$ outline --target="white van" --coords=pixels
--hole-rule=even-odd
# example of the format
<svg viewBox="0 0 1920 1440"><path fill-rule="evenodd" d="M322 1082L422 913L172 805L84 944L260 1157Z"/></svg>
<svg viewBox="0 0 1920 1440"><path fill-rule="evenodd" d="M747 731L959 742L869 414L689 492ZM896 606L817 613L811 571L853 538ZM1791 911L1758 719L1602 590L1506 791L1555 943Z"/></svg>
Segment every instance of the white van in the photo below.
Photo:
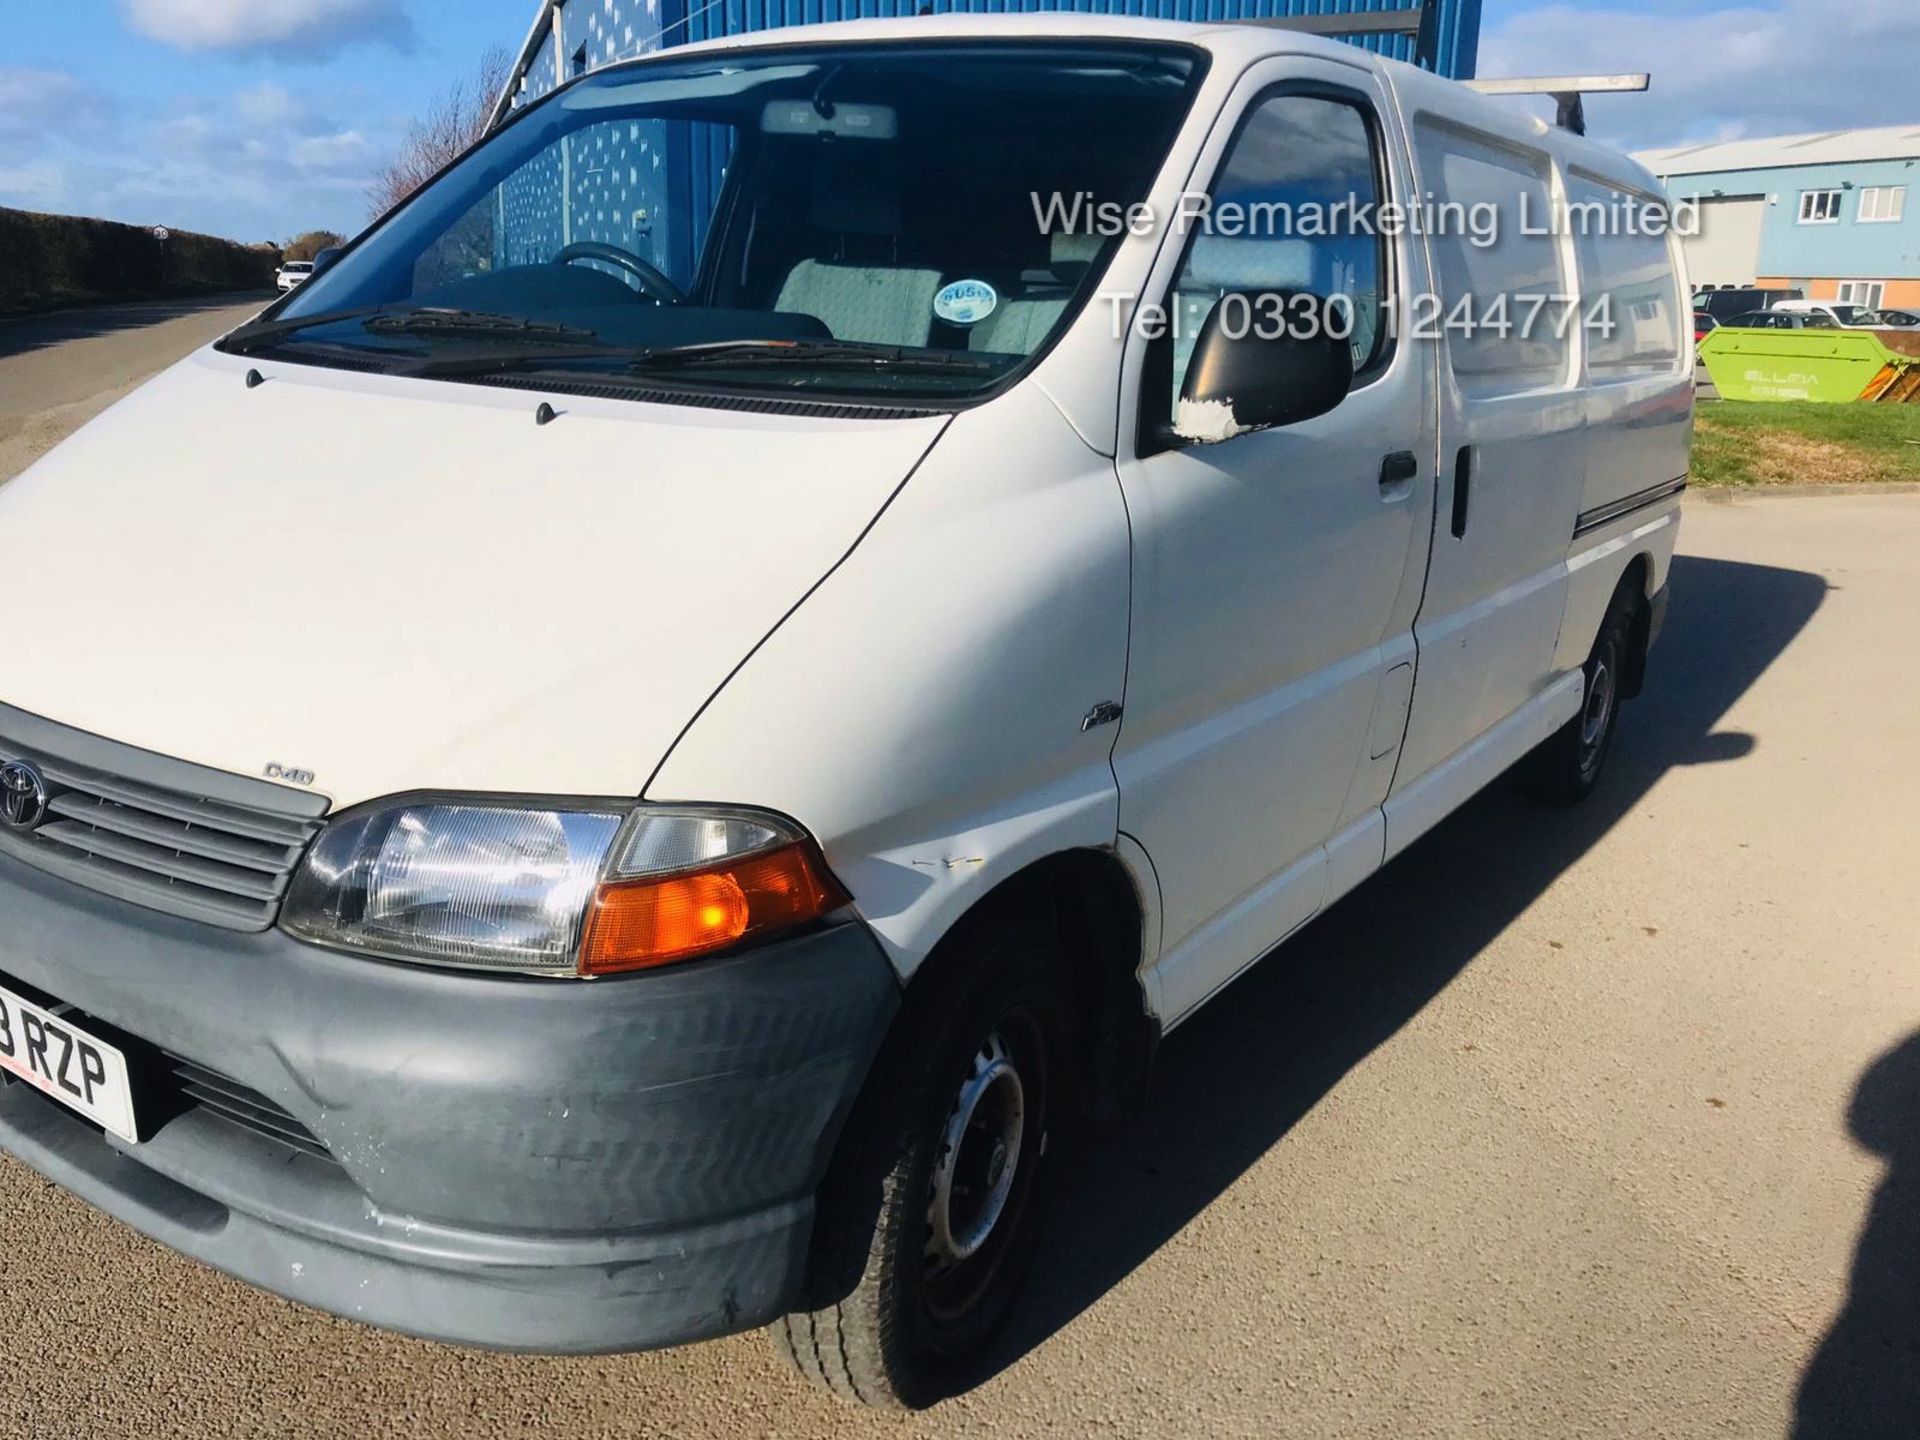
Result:
<svg viewBox="0 0 1920 1440"><path fill-rule="evenodd" d="M756 35L599 70L526 107L276 308L148 384L1 491L0 605L13 625L0 697L0 1066L0 1144L51 1179L192 1257L327 1311L454 1342L554 1352L639 1349L768 1324L802 1371L860 1401L920 1404L966 1382L1029 1267L1058 1134L1080 1115L1125 1111L1162 1035L1510 766L1563 802L1593 788L1660 624L1687 466L1692 389L1684 288L1670 237L1544 222L1582 205L1658 211L1656 180L1629 160L1416 70L1292 32L1053 15L917 18Z"/></svg>

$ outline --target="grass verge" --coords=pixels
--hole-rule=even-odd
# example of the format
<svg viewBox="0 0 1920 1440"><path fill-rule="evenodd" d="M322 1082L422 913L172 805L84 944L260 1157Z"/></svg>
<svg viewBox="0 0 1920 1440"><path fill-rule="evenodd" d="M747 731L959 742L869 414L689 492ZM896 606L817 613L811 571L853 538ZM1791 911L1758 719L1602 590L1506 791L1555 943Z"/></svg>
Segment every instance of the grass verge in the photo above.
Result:
<svg viewBox="0 0 1920 1440"><path fill-rule="evenodd" d="M1842 485L1865 482L1920 482L1920 404L1877 404L1745 403L1723 401L1698 407L1692 465L1692 482L1705 487L1745 488L1789 484Z"/></svg>

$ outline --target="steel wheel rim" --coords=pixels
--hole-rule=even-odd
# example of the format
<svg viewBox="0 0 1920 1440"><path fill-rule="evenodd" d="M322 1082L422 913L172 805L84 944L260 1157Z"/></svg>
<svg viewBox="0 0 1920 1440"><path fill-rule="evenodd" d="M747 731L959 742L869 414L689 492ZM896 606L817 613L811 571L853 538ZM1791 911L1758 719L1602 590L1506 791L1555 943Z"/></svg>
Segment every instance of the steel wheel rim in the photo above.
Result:
<svg viewBox="0 0 1920 1440"><path fill-rule="evenodd" d="M1048 1084L1048 1058L1041 1026L1025 1011L1015 1011L1002 1019L974 1055L941 1128L940 1144L927 1189L926 1232L922 1261L923 1299L937 1330L964 1329L978 1303L989 1294L1026 1221L1042 1153Z"/></svg>
<svg viewBox="0 0 1920 1440"><path fill-rule="evenodd" d="M927 1257L931 1274L973 1258L985 1245L1004 1214L1019 1170L1026 1111L1025 1088L1004 1038L996 1031L975 1055L973 1065L956 1098L943 1131L941 1153L934 1172L929 1200Z"/></svg>
<svg viewBox="0 0 1920 1440"><path fill-rule="evenodd" d="M1596 662L1594 673L1589 683L1586 702L1582 715L1581 735L1583 769L1595 758L1607 732L1615 702L1616 687L1610 654L1603 653Z"/></svg>

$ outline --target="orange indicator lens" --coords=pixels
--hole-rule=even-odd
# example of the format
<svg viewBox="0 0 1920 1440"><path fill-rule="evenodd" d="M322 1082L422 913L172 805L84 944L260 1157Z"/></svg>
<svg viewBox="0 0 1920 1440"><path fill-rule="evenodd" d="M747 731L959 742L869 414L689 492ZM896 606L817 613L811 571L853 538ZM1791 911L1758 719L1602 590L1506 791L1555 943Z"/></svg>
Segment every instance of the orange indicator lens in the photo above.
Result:
<svg viewBox="0 0 1920 1440"><path fill-rule="evenodd" d="M665 965L717 952L753 935L809 923L848 903L812 844L791 844L699 871L602 885L589 913L579 961L581 974L607 974Z"/></svg>

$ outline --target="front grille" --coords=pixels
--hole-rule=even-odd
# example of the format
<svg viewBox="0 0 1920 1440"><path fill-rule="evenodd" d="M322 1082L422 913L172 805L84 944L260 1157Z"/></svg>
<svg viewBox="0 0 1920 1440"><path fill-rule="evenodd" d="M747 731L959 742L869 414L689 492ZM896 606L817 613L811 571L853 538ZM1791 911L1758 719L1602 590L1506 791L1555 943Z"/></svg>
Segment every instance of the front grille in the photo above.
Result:
<svg viewBox="0 0 1920 1440"><path fill-rule="evenodd" d="M37 773L50 800L31 828L0 827L0 851L79 884L161 911L240 931L261 931L272 925L295 866L320 824L326 805L322 798L137 751L0 706L0 761L23 761Z"/></svg>
<svg viewBox="0 0 1920 1440"><path fill-rule="evenodd" d="M295 1118L264 1095L214 1071L169 1054L165 1055L186 1101L229 1122L291 1148L322 1159L333 1159L325 1145Z"/></svg>

